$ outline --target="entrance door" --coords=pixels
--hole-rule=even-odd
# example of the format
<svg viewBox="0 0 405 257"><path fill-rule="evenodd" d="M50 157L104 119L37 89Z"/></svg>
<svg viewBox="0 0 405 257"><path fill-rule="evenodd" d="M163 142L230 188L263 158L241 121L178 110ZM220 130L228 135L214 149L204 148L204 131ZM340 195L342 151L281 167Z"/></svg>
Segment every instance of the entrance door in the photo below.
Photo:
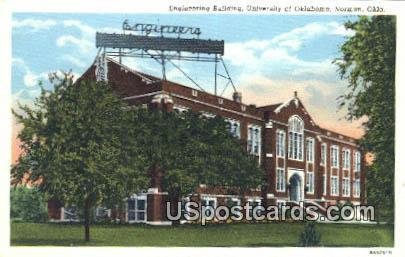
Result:
<svg viewBox="0 0 405 257"><path fill-rule="evenodd" d="M302 182L300 177L298 174L294 174L290 179L289 181L290 185L290 200L293 201L302 201Z"/></svg>

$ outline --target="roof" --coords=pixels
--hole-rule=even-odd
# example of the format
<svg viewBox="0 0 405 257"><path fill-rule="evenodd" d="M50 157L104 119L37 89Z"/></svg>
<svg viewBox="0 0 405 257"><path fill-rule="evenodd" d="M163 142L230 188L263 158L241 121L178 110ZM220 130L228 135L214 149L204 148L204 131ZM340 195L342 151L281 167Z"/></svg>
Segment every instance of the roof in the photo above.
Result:
<svg viewBox="0 0 405 257"><path fill-rule="evenodd" d="M305 109L296 92L294 92L294 96L283 103L272 104L259 107L256 107L252 105L246 105L224 97L214 95L207 92L190 87L171 81L163 80L152 75L137 71L111 58L106 58L108 65L108 78L114 77L114 80L109 80L112 86L117 93L124 98L134 96L145 94L158 91L167 91L175 95L182 95L196 91L201 101L205 101L208 103L218 105L218 99L222 99L224 104L231 109L241 111L242 106L246 109L246 113L263 119L265 113L267 112L266 119L269 117L277 117L283 109L288 107L293 100L297 107L301 105L301 109L303 109L303 115L305 115L309 118L311 126L317 131L333 138L353 141L357 139L334 131L323 128L317 125L313 120L311 116ZM95 79L95 61L92 66L81 76L86 78Z"/></svg>
<svg viewBox="0 0 405 257"><path fill-rule="evenodd" d="M118 62L115 60L111 58L108 57L106 58L108 62L111 62L132 73L135 75L139 76L141 78L146 82L152 83L160 80L160 79L156 77L149 74L146 74L135 70L123 64Z"/></svg>
<svg viewBox="0 0 405 257"><path fill-rule="evenodd" d="M275 104L269 105L258 107L257 108L262 110L265 111L273 112L276 108L280 106L283 103L279 103Z"/></svg>
<svg viewBox="0 0 405 257"><path fill-rule="evenodd" d="M205 91L186 86L172 81L166 80L147 74L135 70L111 58L106 57L108 77L107 78L113 89L120 97L131 102L131 100L143 95L150 95L156 92L161 91L169 93L174 97L181 97L207 103L212 106L214 105L221 109L228 109L234 112L238 112L245 116L250 116L263 121L263 116L261 111L255 107L244 104L231 99L212 94ZM85 77L94 80L96 79L95 75L96 63L95 61L90 68L85 72L79 80ZM195 100L192 94L193 92L197 92L198 97Z"/></svg>

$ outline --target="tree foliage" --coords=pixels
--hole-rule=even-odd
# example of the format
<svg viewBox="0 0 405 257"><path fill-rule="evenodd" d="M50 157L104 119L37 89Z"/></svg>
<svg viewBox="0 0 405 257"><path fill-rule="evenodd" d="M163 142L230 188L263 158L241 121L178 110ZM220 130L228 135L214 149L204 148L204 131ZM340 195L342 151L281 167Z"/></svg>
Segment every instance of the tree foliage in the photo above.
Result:
<svg viewBox="0 0 405 257"><path fill-rule="evenodd" d="M355 21L349 21L344 25L355 32L341 47L342 58L335 60L342 78L348 80L348 92L339 98L341 107L347 107L349 120L366 117L367 121L363 124L365 131L364 136L360 142L365 151L371 152L374 156L374 161L367 174L367 195L369 203L373 204L391 211L393 216L394 198L395 126L395 61L396 39L396 21L395 16L363 16Z"/></svg>
<svg viewBox="0 0 405 257"><path fill-rule="evenodd" d="M43 193L36 188L30 188L23 186L18 186L10 188L10 217L13 219L20 219L24 221L37 222L43 222L47 220L47 213L45 197Z"/></svg>
<svg viewBox="0 0 405 257"><path fill-rule="evenodd" d="M149 182L142 159L138 157L137 148L127 142L129 136L130 126L128 113L123 110L125 106L121 100L112 93L111 89L107 84L99 82L83 81L74 84L70 73L60 76L53 74L50 79L54 86L53 91L42 89L41 95L35 100L33 107L27 106L20 106L21 112L13 111L18 121L24 126L18 136L21 141L23 153L18 162L12 169L12 176L16 179L22 179L25 173L30 171L30 179L35 180L41 179L40 190L61 201L66 205L75 205L80 211L85 223L86 240L89 240L89 226L90 218L93 208L99 204L111 204L120 201L131 193L146 187Z"/></svg>
<svg viewBox="0 0 405 257"><path fill-rule="evenodd" d="M13 179L21 180L28 171L32 180L41 180L39 190L45 192L51 197L62 201L65 206L74 206L79 210L85 224L85 239L89 240L90 217L95 206L102 205L111 207L119 203L125 198L150 186L150 167L163 170L162 184L164 189L176 198L193 192L201 184L216 186L234 187L243 190L259 187L263 175L256 160L247 154L240 141L230 135L227 123L220 116L209 120L198 114L190 112L183 114L152 109L129 108L112 91L106 83L90 81L73 82L70 73L61 77L53 74L51 81L55 87L51 91L43 89L33 106L20 106L20 111L13 114L24 127L18 136L22 143L23 153L12 170Z"/></svg>
<svg viewBox="0 0 405 257"><path fill-rule="evenodd" d="M150 166L157 165L165 172L162 178L163 189L175 196L184 196L195 191L200 184L205 184L211 186L219 186L238 189L243 191L260 186L263 175L256 160L246 152L239 139L232 136L229 132L228 124L221 117L207 118L199 114L191 112L182 113L153 110L144 110L138 109L133 115L133 123L140 125L135 127L135 134L142 135L137 140L143 146L142 150L146 159Z"/></svg>
<svg viewBox="0 0 405 257"><path fill-rule="evenodd" d="M304 229L300 236L299 241L299 246L304 247L309 247L320 246L321 238L321 236L316 227L314 222L306 222L305 225Z"/></svg>

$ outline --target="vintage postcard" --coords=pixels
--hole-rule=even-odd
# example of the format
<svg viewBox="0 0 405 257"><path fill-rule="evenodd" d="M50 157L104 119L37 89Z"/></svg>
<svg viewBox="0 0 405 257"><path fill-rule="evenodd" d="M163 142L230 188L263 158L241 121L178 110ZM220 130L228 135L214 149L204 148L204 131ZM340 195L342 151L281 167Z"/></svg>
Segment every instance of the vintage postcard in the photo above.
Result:
<svg viewBox="0 0 405 257"><path fill-rule="evenodd" d="M1 59L2 113L2 215L1 256L19 256L25 254L37 256L107 256L118 253L147 256L165 255L212 256L257 254L262 255L397 255L401 253L402 202L404 180L400 172L403 135L400 129L404 79L403 58L405 6L402 1L161 1L140 4L133 1L17 1L0 1L2 28Z"/></svg>

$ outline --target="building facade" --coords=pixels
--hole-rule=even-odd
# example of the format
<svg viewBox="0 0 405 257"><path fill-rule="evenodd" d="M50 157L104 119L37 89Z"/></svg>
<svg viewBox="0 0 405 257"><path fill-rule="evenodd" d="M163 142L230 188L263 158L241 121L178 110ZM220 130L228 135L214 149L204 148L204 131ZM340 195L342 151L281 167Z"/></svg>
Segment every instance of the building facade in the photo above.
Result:
<svg viewBox="0 0 405 257"><path fill-rule="evenodd" d="M252 189L249 195L242 197L235 192L230 192L221 188L209 188L205 184L196 189L195 194L185 197L185 201L192 199L198 200L201 204L215 206L226 203L243 204L247 201L253 205L264 205L282 203L310 202L325 207L331 204L350 202L356 205L365 202L365 173L363 157L355 139L320 127L314 122L295 92L286 102L259 107L244 104L240 93L235 92L232 100L221 97L135 71L110 58L97 60L79 79L107 80L117 94L130 105L159 108L169 111L188 111L199 112L209 117L219 115L229 122L230 133L244 142L248 153L254 155L265 173L267 181L265 188ZM127 201L124 213L114 213L114 211L101 209L96 211L104 215L119 217L128 222L145 222L151 224L165 224L167 193L162 191L158 177L164 175L164 171L156 171L151 178L153 187L144 192L135 194ZM55 220L65 220L71 212L54 202L48 204L50 217Z"/></svg>

